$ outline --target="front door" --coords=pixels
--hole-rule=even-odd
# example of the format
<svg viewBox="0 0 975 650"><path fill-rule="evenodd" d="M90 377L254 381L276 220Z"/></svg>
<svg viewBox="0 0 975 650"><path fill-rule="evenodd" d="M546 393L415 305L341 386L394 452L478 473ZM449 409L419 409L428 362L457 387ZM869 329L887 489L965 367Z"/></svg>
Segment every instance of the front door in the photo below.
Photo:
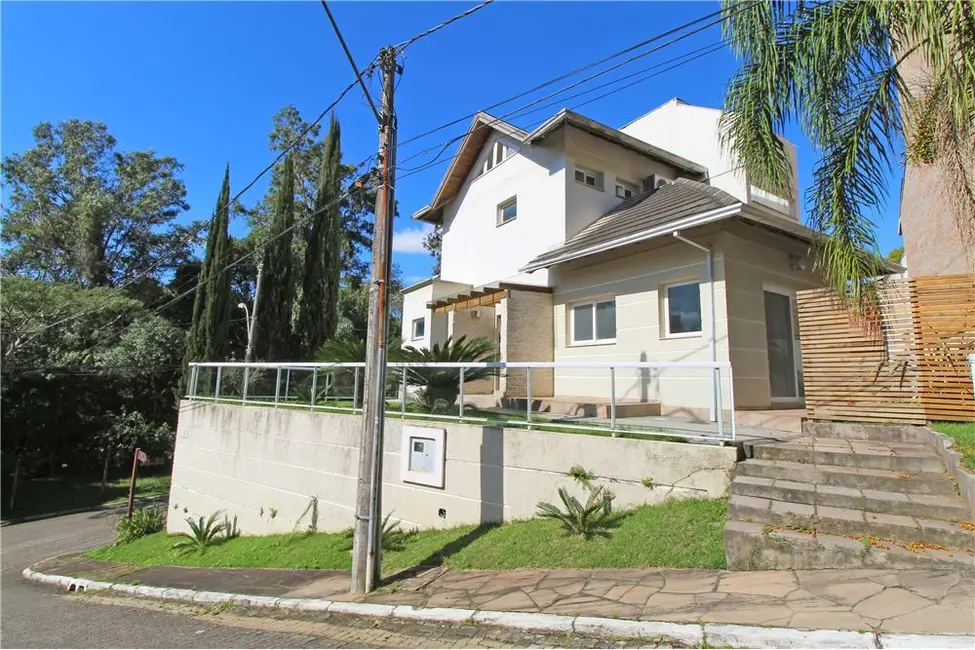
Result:
<svg viewBox="0 0 975 650"><path fill-rule="evenodd" d="M764 296L767 343L771 399L784 401L798 399L797 377L793 330L791 296L765 291Z"/></svg>

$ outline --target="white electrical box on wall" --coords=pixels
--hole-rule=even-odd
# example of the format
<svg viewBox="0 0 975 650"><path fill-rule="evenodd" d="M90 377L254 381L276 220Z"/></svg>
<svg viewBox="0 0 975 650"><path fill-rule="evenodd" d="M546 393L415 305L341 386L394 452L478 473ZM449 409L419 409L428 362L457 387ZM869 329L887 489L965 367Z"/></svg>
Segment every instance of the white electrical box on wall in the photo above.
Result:
<svg viewBox="0 0 975 650"><path fill-rule="evenodd" d="M403 425L401 452L402 462L402 478L404 482L430 486L443 489L444 485L445 443L445 430L434 428Z"/></svg>

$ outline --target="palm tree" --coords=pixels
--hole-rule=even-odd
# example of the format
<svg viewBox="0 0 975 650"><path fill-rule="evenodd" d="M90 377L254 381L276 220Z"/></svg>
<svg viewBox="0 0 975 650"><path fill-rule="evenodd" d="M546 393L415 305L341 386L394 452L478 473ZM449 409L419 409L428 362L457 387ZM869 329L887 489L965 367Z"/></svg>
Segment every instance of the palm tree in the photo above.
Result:
<svg viewBox="0 0 975 650"><path fill-rule="evenodd" d="M905 139L908 162L940 165L944 170L953 215L969 247L975 242L975 192L972 178L975 156L975 10L970 0L894 2L887 0L837 0L833 2L723 0L725 36L742 65L727 87L722 126L723 144L736 156L754 184L780 193L789 190L790 174L780 136L786 124L794 119L821 154L807 198L810 224L821 233L817 265L827 282L858 305L863 303L867 281L881 270L873 225L867 213L883 204L886 192L885 176ZM907 84L903 76L909 56L915 65L919 56L928 73L922 84Z"/></svg>

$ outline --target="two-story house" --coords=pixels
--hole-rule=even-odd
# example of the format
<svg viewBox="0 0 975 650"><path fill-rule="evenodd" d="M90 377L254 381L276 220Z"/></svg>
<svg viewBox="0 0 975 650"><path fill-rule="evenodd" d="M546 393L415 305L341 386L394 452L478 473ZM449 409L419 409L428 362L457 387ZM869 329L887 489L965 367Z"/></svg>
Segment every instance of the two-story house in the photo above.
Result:
<svg viewBox="0 0 975 650"><path fill-rule="evenodd" d="M570 111L561 111L530 133L485 114L476 116L431 202L412 218L443 227L441 275L404 289L404 344L423 347L451 336L483 336L496 341L501 361L731 361L736 409L802 405L801 355L794 307L796 290L822 286L809 258L813 232L799 223L797 193L781 198L754 186L721 148L718 137L719 110L693 106L675 99L618 130ZM618 371L612 387L602 370L560 367L532 374L531 396L605 401L613 389L617 400L654 405L664 414L704 415L714 403L708 373L679 369ZM467 390L486 402L525 397L524 375L511 373Z"/></svg>

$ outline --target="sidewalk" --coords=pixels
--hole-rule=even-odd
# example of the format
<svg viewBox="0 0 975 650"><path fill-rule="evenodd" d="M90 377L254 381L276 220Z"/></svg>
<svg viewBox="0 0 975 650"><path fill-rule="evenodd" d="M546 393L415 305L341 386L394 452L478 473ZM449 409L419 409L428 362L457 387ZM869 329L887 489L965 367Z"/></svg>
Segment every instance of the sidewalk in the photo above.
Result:
<svg viewBox="0 0 975 650"><path fill-rule="evenodd" d="M123 584L286 598L320 599L422 607L540 613L682 623L717 623L809 629L866 631L902 634L975 635L975 567L963 570L824 570L741 572L691 569L587 570L452 571L435 568L413 575L393 576L381 590L364 598L349 595L349 573L342 571L165 567L143 568L67 555L32 567L37 572Z"/></svg>

